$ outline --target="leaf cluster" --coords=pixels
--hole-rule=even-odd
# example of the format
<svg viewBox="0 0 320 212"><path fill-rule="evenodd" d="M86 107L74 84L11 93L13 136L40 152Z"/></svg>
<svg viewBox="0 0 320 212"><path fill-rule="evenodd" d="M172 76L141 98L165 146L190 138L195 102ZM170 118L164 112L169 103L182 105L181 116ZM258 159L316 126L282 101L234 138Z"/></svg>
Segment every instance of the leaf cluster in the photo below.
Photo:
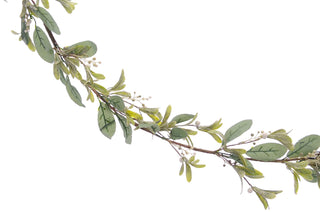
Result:
<svg viewBox="0 0 320 212"><path fill-rule="evenodd" d="M206 166L203 164L199 164L200 160L198 158L196 161L195 156L196 155L192 155L188 160L186 157L182 157L181 159L181 163L182 163L180 168L179 175L181 176L185 171L186 176L186 180L189 182L191 182L192 178L192 173L191 166L192 166L196 168L203 168Z"/></svg>

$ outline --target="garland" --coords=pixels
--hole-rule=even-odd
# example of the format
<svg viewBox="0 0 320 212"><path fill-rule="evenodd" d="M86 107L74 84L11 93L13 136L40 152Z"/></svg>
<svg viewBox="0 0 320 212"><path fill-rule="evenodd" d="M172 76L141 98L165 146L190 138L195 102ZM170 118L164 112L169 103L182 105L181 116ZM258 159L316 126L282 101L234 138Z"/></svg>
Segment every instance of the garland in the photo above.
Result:
<svg viewBox="0 0 320 212"><path fill-rule="evenodd" d="M255 135L251 134L249 139L230 143L251 128L253 120L243 120L233 125L224 133L218 130L222 125L221 119L207 126L201 125L197 118L197 114L179 114L170 119L172 108L169 104L164 113L159 112L159 108L149 108L143 102L146 98L125 91L125 77L123 69L118 81L109 89L98 83L106 78L103 74L92 71L99 63L94 56L97 51L97 45L91 41L85 41L61 48L54 36L60 34L60 30L57 24L49 12L49 0L44 0L38 1L30 0L22 0L21 23L21 33L15 32L31 51L36 51L42 59L49 63L53 64L53 73L55 78L61 81L72 101L78 105L84 107L81 96L76 87L71 84L72 80L79 80L87 92L87 101L94 102L96 98L98 102L98 126L103 135L111 139L116 131L116 120L118 121L123 132L125 142L131 145L133 130L141 130L167 142L180 157L181 167L178 175L185 175L188 182L192 181L192 168L205 168L197 157L196 153L203 153L215 156L223 160L225 164L231 166L239 176L242 186L243 182L248 183L250 192L255 192L266 210L269 206L267 199L272 199L283 191L275 190L265 190L252 185L248 178L259 179L264 177L262 172L256 169L251 162L276 163L281 163L292 173L294 181L294 192L297 194L301 177L312 183L317 183L320 189L320 154L317 150L320 146L320 136L312 134L302 138L294 144L287 131L282 129L272 132L259 132ZM193 141L193 137L199 133L208 133L220 147L214 150L198 148ZM72 13L75 8L76 3L69 0L55 0L61 4L68 13ZM30 24L34 24L33 37L30 36ZM248 144L249 148L243 149ZM258 141L263 143L257 145ZM269 142L261 142L267 140Z"/></svg>

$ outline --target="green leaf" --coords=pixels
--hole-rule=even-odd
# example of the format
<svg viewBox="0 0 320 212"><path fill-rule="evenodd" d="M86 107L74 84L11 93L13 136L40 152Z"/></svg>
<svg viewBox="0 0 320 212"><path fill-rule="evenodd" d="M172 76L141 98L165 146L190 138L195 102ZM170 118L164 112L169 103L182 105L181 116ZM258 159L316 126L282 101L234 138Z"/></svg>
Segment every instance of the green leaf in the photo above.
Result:
<svg viewBox="0 0 320 212"><path fill-rule="evenodd" d="M188 135L195 135L199 132L189 129L181 128L186 131Z"/></svg>
<svg viewBox="0 0 320 212"><path fill-rule="evenodd" d="M257 179L264 178L264 175L259 171L255 169L251 170L251 169L246 168L247 171L245 172L246 176L250 177L248 178Z"/></svg>
<svg viewBox="0 0 320 212"><path fill-rule="evenodd" d="M293 172L294 180L294 191L296 195L298 193L299 185L300 178L298 174L297 173L293 171L292 174Z"/></svg>
<svg viewBox="0 0 320 212"><path fill-rule="evenodd" d="M86 106L82 103L82 99L80 94L77 89L73 86L72 86L68 77L67 76L66 84L66 88L68 93L70 97L76 104L80 106L84 107Z"/></svg>
<svg viewBox="0 0 320 212"><path fill-rule="evenodd" d="M27 45L29 49L33 52L37 51L36 50L36 49L32 41L31 40L30 36L28 39L29 39L28 44Z"/></svg>
<svg viewBox="0 0 320 212"><path fill-rule="evenodd" d="M111 139L112 137L115 133L116 129L116 125L113 113L112 112L106 104L102 102L100 102L100 105L98 109L98 122L99 128L103 135L104 135L108 138Z"/></svg>
<svg viewBox="0 0 320 212"><path fill-rule="evenodd" d="M47 0L41 0L41 1L43 5L46 9L49 9L49 1Z"/></svg>
<svg viewBox="0 0 320 212"><path fill-rule="evenodd" d="M94 102L94 96L92 92L89 88L85 87L87 88L88 95L86 100L88 101L89 100L92 102Z"/></svg>
<svg viewBox="0 0 320 212"><path fill-rule="evenodd" d="M65 63L66 61L69 67L70 65L70 64L74 66L75 66L79 67L80 63L80 62L79 58L68 57L64 57L65 61ZM89 66L85 66L85 68L87 67Z"/></svg>
<svg viewBox="0 0 320 212"><path fill-rule="evenodd" d="M139 111L146 113L147 114L156 115L159 111L159 109L157 108L149 108L143 107L138 109L141 110Z"/></svg>
<svg viewBox="0 0 320 212"><path fill-rule="evenodd" d="M64 72L64 73L68 75L69 73L70 75L70 70L67 68L63 62L60 62L57 64L60 70Z"/></svg>
<svg viewBox="0 0 320 212"><path fill-rule="evenodd" d="M93 72L94 71L90 70L91 75L97 79L100 80L106 79L104 78L106 77L102 74Z"/></svg>
<svg viewBox="0 0 320 212"><path fill-rule="evenodd" d="M220 119L216 121L212 124L208 126L199 126L198 129L205 132L211 131L215 131L221 127L222 125L221 121L223 120L221 119Z"/></svg>
<svg viewBox="0 0 320 212"><path fill-rule="evenodd" d="M125 139L125 141L127 144L131 144L132 142L132 129L126 118L118 114L116 114L120 124L121 128L122 128Z"/></svg>
<svg viewBox="0 0 320 212"><path fill-rule="evenodd" d="M144 129L146 129L153 133L155 133L161 130L160 129L160 128L156 123L152 122L141 122L138 127Z"/></svg>
<svg viewBox="0 0 320 212"><path fill-rule="evenodd" d="M26 21L24 17L22 18L21 19L21 38L24 42L27 46L28 45L29 39L30 39L28 30L26 25Z"/></svg>
<svg viewBox="0 0 320 212"><path fill-rule="evenodd" d="M240 177L241 187L241 193L243 189L243 178L245 175L245 171L240 168L238 168L240 167L236 165L232 165L232 166L239 176Z"/></svg>
<svg viewBox="0 0 320 212"><path fill-rule="evenodd" d="M187 163L185 164L186 168L186 178L188 182L191 182L192 178L192 173L190 165Z"/></svg>
<svg viewBox="0 0 320 212"><path fill-rule="evenodd" d="M86 83L93 84L94 82L90 72L90 67L86 65L84 67L86 71Z"/></svg>
<svg viewBox="0 0 320 212"><path fill-rule="evenodd" d="M172 109L171 105L168 105L164 116L162 120L161 126L167 123L167 121L170 116Z"/></svg>
<svg viewBox="0 0 320 212"><path fill-rule="evenodd" d="M110 104L112 105L118 110L122 112L126 111L125 110L125 105L122 98L118 96L112 96L110 97L109 98Z"/></svg>
<svg viewBox="0 0 320 212"><path fill-rule="evenodd" d="M184 172L184 168L185 164L183 163L182 162L179 172L179 176L181 176Z"/></svg>
<svg viewBox="0 0 320 212"><path fill-rule="evenodd" d="M313 182L311 181L315 182L313 177L312 174L313 173L311 169L301 168L303 169L294 169L296 172L298 174L304 178L306 180L310 182L310 181Z"/></svg>
<svg viewBox="0 0 320 212"><path fill-rule="evenodd" d="M64 75L64 74L60 68L59 73L60 71L59 77L60 75L60 80L65 86L67 83L67 81Z"/></svg>
<svg viewBox="0 0 320 212"><path fill-rule="evenodd" d="M124 70L122 70L120 77L118 81L110 90L111 91L115 91L122 90L125 86L124 81L125 83L125 79Z"/></svg>
<svg viewBox="0 0 320 212"><path fill-rule="evenodd" d="M130 93L126 91L117 91L119 92L114 92L112 93L120 96L131 98L129 97L131 97L131 93Z"/></svg>
<svg viewBox="0 0 320 212"><path fill-rule="evenodd" d="M175 127L171 130L170 134L170 138L174 140L183 139L185 139L188 135L188 133L184 130L180 128Z"/></svg>
<svg viewBox="0 0 320 212"><path fill-rule="evenodd" d="M195 160L195 155L193 155L189 158L188 162L191 163Z"/></svg>
<svg viewBox="0 0 320 212"><path fill-rule="evenodd" d="M317 165L314 166L312 166L312 171L311 169L312 173L312 178L311 180L304 178L309 182L314 183L318 183L319 186L320 175L319 170L319 166Z"/></svg>
<svg viewBox="0 0 320 212"><path fill-rule="evenodd" d="M61 3L61 4L68 13L73 13L71 12L75 9L75 5L78 3L71 2L70 0L55 0L57 1Z"/></svg>
<svg viewBox="0 0 320 212"><path fill-rule="evenodd" d="M205 164L197 164L201 161L199 159L195 160L195 156L194 155L190 157L188 161L188 163L192 166L196 168L204 168L205 166Z"/></svg>
<svg viewBox="0 0 320 212"><path fill-rule="evenodd" d="M203 168L207 165L203 164L197 164L191 163L192 166L196 168Z"/></svg>
<svg viewBox="0 0 320 212"><path fill-rule="evenodd" d="M54 55L54 59L53 72L55 77L58 81L60 78L60 70L58 65L60 62L59 56L56 54Z"/></svg>
<svg viewBox="0 0 320 212"><path fill-rule="evenodd" d="M24 41L24 42L28 47L30 50L34 52L36 50L31 39L29 35L29 29L27 29L26 22L27 21L23 18L21 18L21 34L20 39Z"/></svg>
<svg viewBox="0 0 320 212"><path fill-rule="evenodd" d="M310 135L301 139L294 145L294 149L293 150L288 152L287 157L291 158L298 157L302 157L307 155L320 147L320 136L318 135Z"/></svg>
<svg viewBox="0 0 320 212"><path fill-rule="evenodd" d="M228 129L225 134L223 142L224 145L229 142L238 137L248 130L249 130L252 125L252 120L244 120L240 122L239 122Z"/></svg>
<svg viewBox="0 0 320 212"><path fill-rule="evenodd" d="M266 210L269 206L267 199L257 192L255 192L258 197L263 205Z"/></svg>
<svg viewBox="0 0 320 212"><path fill-rule="evenodd" d="M286 164L288 168L300 169L305 168L308 164L309 166L309 161L307 160L299 162L292 163L294 162L288 162L284 163Z"/></svg>
<svg viewBox="0 0 320 212"><path fill-rule="evenodd" d="M198 129L207 133L213 137L215 141L219 142L217 143L222 143L223 134L219 131L217 130L206 130Z"/></svg>
<svg viewBox="0 0 320 212"><path fill-rule="evenodd" d="M53 67L53 72L56 79L59 80L60 78L60 71L57 66L57 64L54 64Z"/></svg>
<svg viewBox="0 0 320 212"><path fill-rule="evenodd" d="M246 154L253 159L259 160L262 161L273 161L281 157L286 153L287 149L286 147L280 144L274 143L264 143L266 144L261 144L254 147L249 150L248 150Z"/></svg>
<svg viewBox="0 0 320 212"><path fill-rule="evenodd" d="M44 32L40 27L36 26L35 30L34 31L33 38L36 50L42 59L49 63L52 63L54 60L54 52L50 43L49 40Z"/></svg>
<svg viewBox="0 0 320 212"><path fill-rule="evenodd" d="M107 89L101 85L96 83L94 83L93 82L92 87L101 93L105 95L109 95L109 93Z"/></svg>
<svg viewBox="0 0 320 212"><path fill-rule="evenodd" d="M63 48L64 53L73 55L72 54L76 55L80 57L85 57L83 58L92 57L97 51L97 47L95 43L91 41L84 41L74 44L74 45Z"/></svg>
<svg viewBox="0 0 320 212"><path fill-rule="evenodd" d="M268 135L268 138L273 139L278 141L288 148L289 150L293 150L293 148L292 139L288 136L287 132L283 129L282 129L275 131Z"/></svg>
<svg viewBox="0 0 320 212"><path fill-rule="evenodd" d="M37 7L37 10L34 10L35 14L40 18L50 31L51 31L59 35L60 33L59 27L58 26L53 18L47 10L41 7Z"/></svg>
<svg viewBox="0 0 320 212"><path fill-rule="evenodd" d="M194 122L197 118L198 117L198 113L196 113L193 117L192 119L191 119L186 123L183 125L189 125Z"/></svg>
<svg viewBox="0 0 320 212"><path fill-rule="evenodd" d="M139 114L135 112L130 110L126 110L126 115L134 119L139 121L144 119L143 118L140 114Z"/></svg>
<svg viewBox="0 0 320 212"><path fill-rule="evenodd" d="M233 153L230 157L232 159L241 164L247 168L253 170L254 168L251 162L245 158L244 158L242 154Z"/></svg>
<svg viewBox="0 0 320 212"><path fill-rule="evenodd" d="M246 152L246 150L244 149L230 149L224 148L224 152L225 151L233 154L231 155L236 157L236 158L240 160L240 162L238 163L240 163L246 167L249 167L249 163L248 163L249 161L243 157L243 154L247 153Z"/></svg>
<svg viewBox="0 0 320 212"><path fill-rule="evenodd" d="M277 196L276 195L282 192L281 190L264 190L256 187L252 187L252 188L255 192L260 194L262 196L267 199L273 199Z"/></svg>
<svg viewBox="0 0 320 212"><path fill-rule="evenodd" d="M216 141L219 143L222 143L222 139L224 136L221 132L216 129L218 129L222 126L221 119L217 120L219 121L216 121L212 124L208 126L198 126L197 129L201 131L205 132L211 135L214 139Z"/></svg>
<svg viewBox="0 0 320 212"><path fill-rule="evenodd" d="M82 80L82 76L79 71L78 71L76 66L74 64L68 63L68 66L72 77L76 77L77 79L81 81Z"/></svg>
<svg viewBox="0 0 320 212"><path fill-rule="evenodd" d="M246 176L253 179L259 179L264 177L262 173L259 171L253 168L249 168L242 166L237 166L237 168L243 170Z"/></svg>
<svg viewBox="0 0 320 212"><path fill-rule="evenodd" d="M176 122L176 124L187 121L193 118L195 115L189 114L181 114L176 116L169 122Z"/></svg>

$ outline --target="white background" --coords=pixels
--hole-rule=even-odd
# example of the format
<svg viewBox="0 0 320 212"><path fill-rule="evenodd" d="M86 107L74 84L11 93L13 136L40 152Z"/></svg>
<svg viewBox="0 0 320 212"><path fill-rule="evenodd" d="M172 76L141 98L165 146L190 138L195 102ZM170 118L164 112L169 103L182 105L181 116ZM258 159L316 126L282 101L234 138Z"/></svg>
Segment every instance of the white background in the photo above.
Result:
<svg viewBox="0 0 320 212"><path fill-rule="evenodd" d="M211 1L171 0L153 1L149 0L79 1L72 15L67 14L56 1L51 1L51 13L60 27L61 35L56 37L61 47L85 40L93 40L98 46L97 59L103 62L96 71L104 74L107 78L103 83L107 87L112 86L119 77L121 69L125 69L127 91L136 91L145 97L153 96L146 104L151 107L160 107L162 112L169 103L173 108L173 114L198 112L201 123L210 124L219 118L223 120L222 132L242 119L253 119L254 125L243 138L247 138L251 132L283 129L293 130L290 135L296 141L309 134L320 134L319 96L320 20L320 1L272 0L237 0ZM97 103L85 102L86 108L79 107L70 100L63 85L53 77L52 65L45 62L35 53L31 53L9 30L19 31L21 1L8 0L8 4L0 1L1 35L1 61L0 160L0 212L23 211L69 212L74 211L216 211L222 209L244 211L264 211L256 195L247 193L247 184L242 194L238 175L229 167L223 167L223 162L216 157L197 154L207 168L194 170L192 183L187 183L184 177L178 177L180 165L178 156L167 143L142 132L134 131L132 146L125 144L120 127L113 139L109 140L100 133L97 124ZM269 201L272 211L295 210L311 210L317 207L320 195L317 185L301 181L299 195L293 195L293 177L283 165L265 164L256 164L256 168L264 173L265 178L261 180L251 180L252 184L265 189L285 190L274 199ZM194 138L195 145L214 149L219 147L209 136L200 135ZM78 86L85 100L86 91Z"/></svg>

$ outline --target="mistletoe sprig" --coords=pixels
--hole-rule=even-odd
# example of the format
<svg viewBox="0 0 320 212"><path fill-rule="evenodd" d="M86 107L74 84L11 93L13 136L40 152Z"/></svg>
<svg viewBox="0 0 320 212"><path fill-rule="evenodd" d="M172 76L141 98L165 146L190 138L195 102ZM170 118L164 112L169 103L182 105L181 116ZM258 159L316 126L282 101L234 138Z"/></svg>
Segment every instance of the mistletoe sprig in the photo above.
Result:
<svg viewBox="0 0 320 212"><path fill-rule="evenodd" d="M243 120L230 127L224 133L219 130L222 125L221 119L216 121L209 125L202 125L197 118L197 114L188 114L184 113L171 117L172 109L170 104L162 114L158 108L147 107L143 102L144 98L134 95L124 90L125 86L125 77L123 69L118 81L112 86L107 88L97 82L106 78L104 75L93 71L99 64L93 56L98 51L95 43L91 41L83 41L61 48L53 34L60 35L60 29L48 11L49 5L49 0L41 0L42 8L39 1L22 0L21 25L20 39L33 51L37 51L40 57L48 63L53 63L53 73L55 78L61 81L71 99L78 105L84 107L80 93L75 86L71 85L72 80L79 80L87 92L87 100L94 102L96 97L98 104L98 125L102 134L111 140L117 129L116 120L121 127L126 144L132 144L133 130L141 130L165 141L171 146L180 158L181 165L179 175L185 174L187 182L192 181L192 168L202 168L206 166L200 163L197 153L210 154L218 157L226 164L232 167L239 176L242 184L246 182L251 192L255 192L265 208L269 208L267 199L274 199L281 190L266 190L253 186L249 179L262 179L264 174L255 168L256 162L273 163L281 163L293 174L294 192L298 192L300 178L312 183L317 183L320 188L320 155L318 149L320 145L320 135L307 135L294 144L287 131L282 129L271 132L259 132L255 134L251 134L247 140L242 140L238 138L252 127L252 120ZM192 139L199 133L205 133L211 136L213 141L217 144L217 148L212 150L199 148ZM71 14L76 4L68 0L56 0ZM33 37L29 35L33 28ZM39 26L42 21L43 27Z"/></svg>

